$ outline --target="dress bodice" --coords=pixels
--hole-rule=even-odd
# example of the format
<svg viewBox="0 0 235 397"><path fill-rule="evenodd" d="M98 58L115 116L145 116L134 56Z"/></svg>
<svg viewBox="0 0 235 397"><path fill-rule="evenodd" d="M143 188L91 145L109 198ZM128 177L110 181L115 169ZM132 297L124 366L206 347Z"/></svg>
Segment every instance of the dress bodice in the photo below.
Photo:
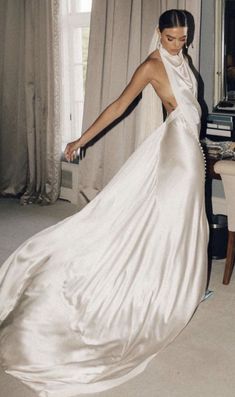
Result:
<svg viewBox="0 0 235 397"><path fill-rule="evenodd" d="M195 135L198 136L198 134L201 116L201 109L196 97L197 97L197 82L195 77L183 53L182 48L177 55L173 55L168 52L161 44L159 50L161 58L167 73L172 90L174 96L178 105L181 109L187 122L190 126Z"/></svg>

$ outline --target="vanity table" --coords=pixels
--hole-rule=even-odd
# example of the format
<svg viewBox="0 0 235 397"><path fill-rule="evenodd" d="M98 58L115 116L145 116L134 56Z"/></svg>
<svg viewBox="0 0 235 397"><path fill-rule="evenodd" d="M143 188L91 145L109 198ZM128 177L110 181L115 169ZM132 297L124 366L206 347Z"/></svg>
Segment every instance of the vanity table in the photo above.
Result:
<svg viewBox="0 0 235 397"><path fill-rule="evenodd" d="M224 161L222 160L224 159L217 158L213 158L207 155L206 156L206 174L207 182L209 181L207 180L212 181L213 179L220 180L221 180L221 178L220 174L216 173L214 169L214 166L217 161ZM231 158L225 158L224 160L229 161L233 161L235 164L235 161Z"/></svg>
<svg viewBox="0 0 235 397"><path fill-rule="evenodd" d="M211 180L214 179L221 180L221 176L214 171L214 165L219 159L212 158L208 156L206 156L206 166L207 164L206 175L207 179Z"/></svg>

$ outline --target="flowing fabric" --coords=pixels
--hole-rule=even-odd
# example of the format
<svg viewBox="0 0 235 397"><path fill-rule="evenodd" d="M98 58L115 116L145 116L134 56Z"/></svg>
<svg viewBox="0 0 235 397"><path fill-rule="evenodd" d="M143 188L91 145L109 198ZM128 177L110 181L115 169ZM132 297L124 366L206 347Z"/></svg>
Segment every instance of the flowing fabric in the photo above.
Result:
<svg viewBox="0 0 235 397"><path fill-rule="evenodd" d="M208 231L204 202L204 160L198 137L200 122L200 109L196 99L196 81L182 53L172 56L161 46L160 53L178 106L167 118L138 148L102 192L80 212L30 238L11 255L0 270L0 321L2 325L0 333L0 352L1 362L7 373L13 375L36 391L40 397L70 397L104 390L118 385L140 373L157 353L174 339L189 321L205 293L207 270L207 253Z"/></svg>

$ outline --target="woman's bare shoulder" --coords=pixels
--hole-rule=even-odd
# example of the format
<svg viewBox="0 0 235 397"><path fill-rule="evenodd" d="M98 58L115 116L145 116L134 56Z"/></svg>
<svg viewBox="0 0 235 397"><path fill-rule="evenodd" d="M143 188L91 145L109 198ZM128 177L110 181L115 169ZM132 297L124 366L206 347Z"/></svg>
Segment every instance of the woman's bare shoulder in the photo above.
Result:
<svg viewBox="0 0 235 397"><path fill-rule="evenodd" d="M164 67L160 54L158 50L156 50L151 53L148 56L145 61L146 64L149 70L150 71L151 71L153 81L154 80L161 80L164 74Z"/></svg>
<svg viewBox="0 0 235 397"><path fill-rule="evenodd" d="M163 67L163 65L160 54L158 50L156 50L149 54L145 61L149 66L149 68L151 68L155 70L156 72L156 68L159 71L161 71Z"/></svg>

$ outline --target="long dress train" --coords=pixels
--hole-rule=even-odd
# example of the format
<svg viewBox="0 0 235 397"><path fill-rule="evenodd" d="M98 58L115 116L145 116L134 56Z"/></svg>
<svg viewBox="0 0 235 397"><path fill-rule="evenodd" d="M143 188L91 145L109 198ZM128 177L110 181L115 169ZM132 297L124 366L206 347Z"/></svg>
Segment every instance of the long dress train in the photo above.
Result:
<svg viewBox="0 0 235 397"><path fill-rule="evenodd" d="M178 106L167 118L138 148L102 192L80 212L37 234L20 246L8 259L0 269L0 351L1 363L5 370L36 391L40 397L71 397L79 394L101 391L118 385L142 371L150 360L164 347L172 341L187 324L204 295L206 285L208 228L204 203L204 159L198 138L200 122L200 108L196 99L196 81L182 53L173 57L161 46L160 53Z"/></svg>

